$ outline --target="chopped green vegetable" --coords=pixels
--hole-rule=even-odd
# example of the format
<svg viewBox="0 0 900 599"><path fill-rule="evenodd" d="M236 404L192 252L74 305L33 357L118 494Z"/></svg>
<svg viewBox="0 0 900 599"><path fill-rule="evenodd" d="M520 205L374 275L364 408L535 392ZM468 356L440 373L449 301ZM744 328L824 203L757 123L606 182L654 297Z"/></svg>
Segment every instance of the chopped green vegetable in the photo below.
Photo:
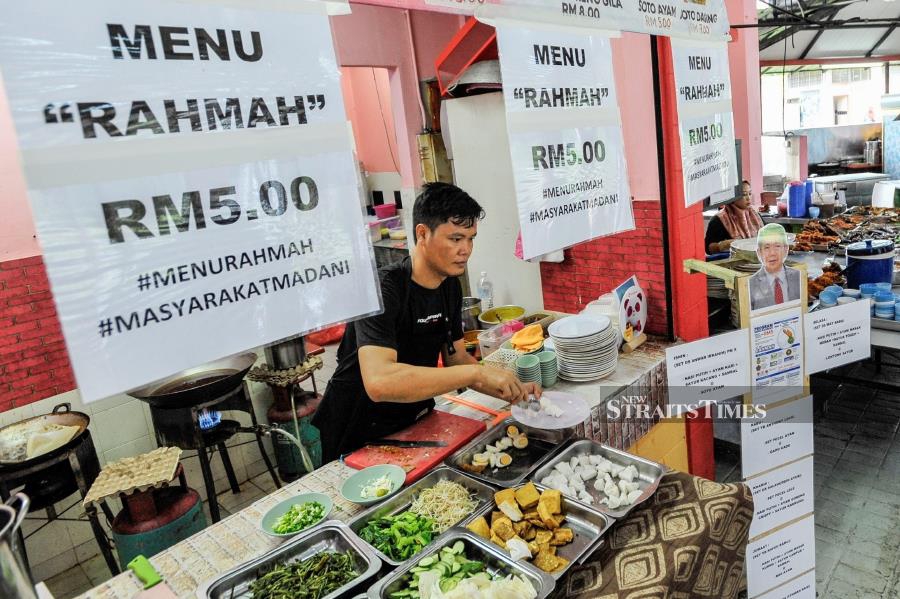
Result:
<svg viewBox="0 0 900 599"><path fill-rule="evenodd" d="M277 565L250 584L251 599L318 599L336 590L356 578L359 574L354 564L354 559L351 553L323 552L298 562Z"/></svg>
<svg viewBox="0 0 900 599"><path fill-rule="evenodd" d="M278 534L286 534L300 531L305 529L321 520L325 516L324 506L318 502L306 502L302 504L295 504L280 518L276 522L273 527L273 531Z"/></svg>
<svg viewBox="0 0 900 599"><path fill-rule="evenodd" d="M435 526L432 520L407 511L395 516L387 516L369 521L359 534L361 538L393 560L403 561L414 555L431 542L435 535Z"/></svg>

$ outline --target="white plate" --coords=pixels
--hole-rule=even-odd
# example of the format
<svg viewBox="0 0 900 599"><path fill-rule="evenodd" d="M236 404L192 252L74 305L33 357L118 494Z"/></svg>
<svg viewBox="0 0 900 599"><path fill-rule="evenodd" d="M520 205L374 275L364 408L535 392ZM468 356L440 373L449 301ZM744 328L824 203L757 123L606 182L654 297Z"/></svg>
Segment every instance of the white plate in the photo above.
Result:
<svg viewBox="0 0 900 599"><path fill-rule="evenodd" d="M742 251L751 252L756 252L758 243L756 237L745 239L735 239L730 246ZM796 235L788 232L787 237L788 244L793 244L796 238Z"/></svg>
<svg viewBox="0 0 900 599"><path fill-rule="evenodd" d="M557 339L576 339L601 333L612 326L609 318L601 315L595 316L576 315L563 318L554 322L549 326L548 331L551 336Z"/></svg>
<svg viewBox="0 0 900 599"><path fill-rule="evenodd" d="M568 393L553 391L546 391L542 395L563 411L562 417L557 418L541 413L535 414L527 410L524 405L514 405L511 409L512 416L520 423L535 428L550 430L572 427L585 421L590 417L590 409L586 401L579 396Z"/></svg>

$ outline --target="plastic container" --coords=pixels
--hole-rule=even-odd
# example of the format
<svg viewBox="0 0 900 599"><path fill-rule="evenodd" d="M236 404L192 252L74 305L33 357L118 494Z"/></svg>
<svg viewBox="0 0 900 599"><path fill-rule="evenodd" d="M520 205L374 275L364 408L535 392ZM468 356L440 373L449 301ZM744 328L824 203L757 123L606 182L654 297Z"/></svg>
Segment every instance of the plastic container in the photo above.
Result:
<svg viewBox="0 0 900 599"><path fill-rule="evenodd" d="M848 288L843 290L843 295L849 297L856 299L860 298L861 294L860 290L856 289L850 289Z"/></svg>
<svg viewBox="0 0 900 599"><path fill-rule="evenodd" d="M807 210L808 210L808 214L810 218L815 219L819 218L820 212L820 208L817 206L809 206Z"/></svg>
<svg viewBox="0 0 900 599"><path fill-rule="evenodd" d="M513 327L509 326L510 323L502 323L484 331L477 336L482 358L486 357L500 349L503 343L511 338L516 331ZM523 323L517 322L520 326Z"/></svg>
<svg viewBox="0 0 900 599"><path fill-rule="evenodd" d="M895 254L894 242L888 240L867 240L847 245L847 267L845 271L849 288L860 288L865 295L862 285L870 283L886 283L889 289L893 279L893 266Z"/></svg>
<svg viewBox="0 0 900 599"><path fill-rule="evenodd" d="M788 203L788 217L801 218L806 216L806 211L805 186L798 181L794 181L790 185Z"/></svg>
<svg viewBox="0 0 900 599"><path fill-rule="evenodd" d="M824 291L829 291L833 293L837 296L839 297L839 296L843 295L843 291L844 291L842 287L838 285L831 285L827 287L826 287Z"/></svg>
<svg viewBox="0 0 900 599"><path fill-rule="evenodd" d="M377 221L375 222L368 223L370 235L371 240L374 242L382 240L382 228L380 222Z"/></svg>
<svg viewBox="0 0 900 599"><path fill-rule="evenodd" d="M488 310L493 308L493 283L488 279L486 271L481 271L476 294L482 302L482 310Z"/></svg>
<svg viewBox="0 0 900 599"><path fill-rule="evenodd" d="M805 204L807 211L813 202L814 186L814 180L808 179L805 183Z"/></svg>
<svg viewBox="0 0 900 599"><path fill-rule="evenodd" d="M390 203L385 204L377 205L373 207L375 214L378 219L385 219L390 218L396 216L397 209L396 204Z"/></svg>

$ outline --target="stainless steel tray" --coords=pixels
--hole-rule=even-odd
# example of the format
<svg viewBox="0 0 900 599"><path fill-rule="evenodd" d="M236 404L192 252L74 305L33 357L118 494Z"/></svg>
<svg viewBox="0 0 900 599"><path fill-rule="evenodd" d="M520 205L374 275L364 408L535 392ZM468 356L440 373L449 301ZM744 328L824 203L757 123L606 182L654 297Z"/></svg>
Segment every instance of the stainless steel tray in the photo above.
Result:
<svg viewBox="0 0 900 599"><path fill-rule="evenodd" d="M593 508L576 501L572 501L563 494L561 503L562 511L566 518L562 526L572 529L574 537L572 542L561 546L557 546L557 555L568 560L569 564L563 570L548 575L557 580L561 578L575 563L583 563L603 542L605 533L614 524L615 519ZM475 517L482 516L489 520L491 511L495 508L492 504L485 509L476 514ZM548 488L536 483L535 487L542 492ZM494 546L505 555L509 555L504 549Z"/></svg>
<svg viewBox="0 0 900 599"><path fill-rule="evenodd" d="M571 438L571 433L564 430L547 430L537 429L523 425L510 417L480 435L446 459L445 464L483 482L503 488L515 487L523 483L530 473L553 456L557 452L564 442ZM514 459L508 467L494 469L486 468L481 474L465 471L462 464L470 464L475 453L483 452L485 445L493 443L506 435L506 430L509 425L514 425L527 435L530 444L524 449L509 448L506 452Z"/></svg>
<svg viewBox="0 0 900 599"><path fill-rule="evenodd" d="M665 471L662 465L626 452L591 440L582 439L574 442L564 449L534 473L531 479L537 483L552 472L556 464L564 461L568 462L571 458L586 455L600 455L620 466L634 465L637 469L639 478L636 480L642 493L633 504L613 510L599 501L606 496L593 488L593 480L586 484L586 488L595 501L589 506L616 519L623 518L633 508L647 499L655 492ZM578 497L569 497L574 501L578 501Z"/></svg>
<svg viewBox="0 0 900 599"><path fill-rule="evenodd" d="M323 551L350 552L353 556L356 568L360 573L357 578L321 599L333 599L344 596L353 589L376 576L382 565L381 561L365 542L354 535L346 525L333 519L284 543L275 549L251 561L247 562L204 584L197 590L197 597L201 599L238 599L250 597L249 584L256 580L260 571L281 563L300 561Z"/></svg>
<svg viewBox="0 0 900 599"><path fill-rule="evenodd" d="M353 532L358 535L360 531L372 519L399 514L409 509L417 494L423 489L429 488L444 480L456 482L467 488L477 502L474 512L480 511L483 507L493 505L493 488L483 483L453 469L443 466L435 469L418 481L381 503L363 512L351 520L348 525ZM403 562L394 560L360 539L365 545L377 554L382 561L393 566L398 566L405 563L418 561L424 550ZM446 532L437 536L426 548L430 547L441 541ZM456 524L465 524L475 517L471 514Z"/></svg>
<svg viewBox="0 0 900 599"><path fill-rule="evenodd" d="M442 548L461 540L465 546L465 554L467 558L484 562L488 573L503 576L514 574L520 576L534 587L538 599L543 599L551 593L556 583L552 577L527 563L513 560L500 548L465 529L453 528L448 530L441 542L433 545L418 555L416 559L383 578L368 590L368 599L388 599L392 593L402 589L409 575L409 571L423 558L437 553Z"/></svg>
<svg viewBox="0 0 900 599"><path fill-rule="evenodd" d="M895 331L900 332L900 321L877 318L873 316L871 319L871 327L874 328L885 330Z"/></svg>

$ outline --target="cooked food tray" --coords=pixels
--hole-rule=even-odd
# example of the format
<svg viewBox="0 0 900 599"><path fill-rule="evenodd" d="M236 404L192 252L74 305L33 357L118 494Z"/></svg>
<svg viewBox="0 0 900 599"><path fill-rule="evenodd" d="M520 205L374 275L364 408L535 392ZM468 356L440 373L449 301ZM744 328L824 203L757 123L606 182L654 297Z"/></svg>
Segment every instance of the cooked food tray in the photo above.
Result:
<svg viewBox="0 0 900 599"><path fill-rule="evenodd" d="M453 528L448 530L439 543L435 543L418 554L416 558L383 578L368 590L368 599L389 599L392 593L405 589L411 577L410 570L424 558L434 556L444 547L453 545L460 540L465 546L464 553L468 559L480 561L486 565L486 571L493 576L518 575L533 586L539 599L543 599L551 593L555 584L554 579L527 563L514 561L500 548L482 539L470 531L459 528Z"/></svg>
<svg viewBox="0 0 900 599"><path fill-rule="evenodd" d="M504 488L514 487L522 484L531 473L555 454L572 435L564 430L545 430L533 428L523 425L511 417L504 420L496 426L489 429L453 454L445 461L447 465L485 483ZM485 452L485 445L492 445L507 435L507 430L510 425L517 427L528 439L528 445L523 450L512 447L505 450L513 459L509 466L495 468L487 467L480 473L467 470L464 465L471 465L475 454Z"/></svg>
<svg viewBox="0 0 900 599"><path fill-rule="evenodd" d="M359 575L354 579L321 599L334 599L345 596L353 589L362 585L377 575L382 564L376 554L344 524L333 519L284 543L275 549L255 559L240 565L219 577L203 585L197 592L197 597L201 599L247 599L251 597L249 587L258 577L277 565L304 560L321 552L350 552L355 568Z"/></svg>
<svg viewBox="0 0 900 599"><path fill-rule="evenodd" d="M582 563L602 544L605 533L614 524L615 519L597 510L576 501L572 501L567 497L563 495L561 499L562 512L566 519L561 526L572 529L574 537L571 542L556 547L556 554L569 562L562 570L547 574L556 580L562 578L569 569L576 563ZM480 516L484 517L489 523L491 519L491 512L496 509L492 503L476 514L473 520ZM541 493L548 488L536 483L535 488ZM508 556L507 552L498 546L498 549Z"/></svg>
<svg viewBox="0 0 900 599"><path fill-rule="evenodd" d="M637 505L648 499L656 490L665 471L662 465L618 449L591 440L581 439L573 442L535 471L531 478L536 484L542 484L542 480L553 472L558 463L571 463L572 458L593 455L599 455L619 466L624 467L634 465L637 470L638 476L635 481L642 492L636 500L629 505L612 509L599 501L607 496L601 491L595 489L592 480L585 483L586 489L593 499L589 506L616 519L622 518ZM566 496L575 501L579 501L579 497Z"/></svg>

